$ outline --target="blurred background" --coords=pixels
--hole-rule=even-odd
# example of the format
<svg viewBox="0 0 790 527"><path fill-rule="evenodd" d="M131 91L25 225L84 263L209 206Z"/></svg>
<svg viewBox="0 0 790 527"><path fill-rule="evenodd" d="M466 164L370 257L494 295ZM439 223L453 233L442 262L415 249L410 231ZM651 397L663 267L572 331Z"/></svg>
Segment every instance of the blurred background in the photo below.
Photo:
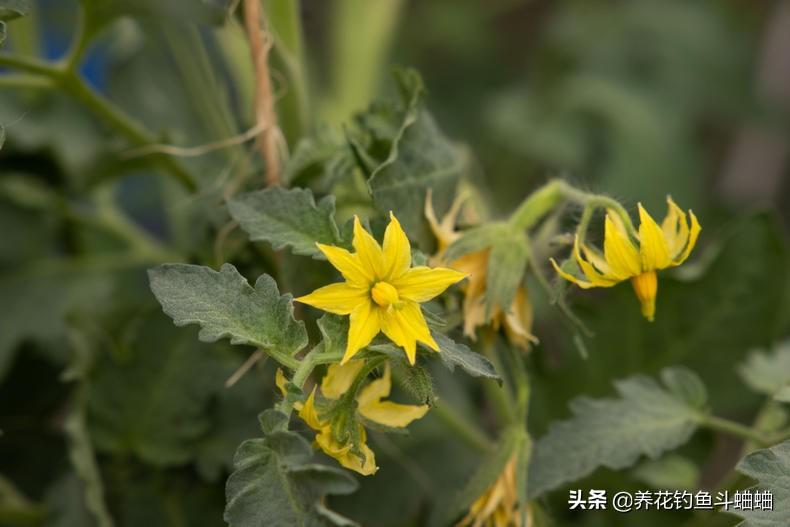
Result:
<svg viewBox="0 0 790 527"><path fill-rule="evenodd" d="M75 66L82 80L62 90L43 73L0 59L0 122L5 140L0 155L0 525L104 525L103 514L119 525L221 525L224 483L236 445L257 433L256 415L273 401L272 364L264 364L228 391L222 386L248 353L197 342L195 328L173 328L149 293L144 269L165 261L187 261L214 266L231 259L252 279L277 261L262 243L251 249L242 233L229 231L222 197L260 177L262 168L249 143L176 158L139 152L140 144L203 145L243 133L253 125L253 73L242 23L221 0L86 0L82 19L77 0L37 0L24 17L6 20L7 39L0 52L47 61L79 59ZM677 364L688 365L706 380L715 412L748 423L762 403L744 387L735 371L750 350L773 345L790 330L788 135L790 96L790 2L733 0L413 0L267 0L266 13L277 33L272 60L283 143L293 155L301 138L342 136L343 125L380 95L392 91L389 71L394 64L415 67L428 87L426 104L447 136L467 147L473 159L470 177L497 218L503 216L548 177L561 176L584 188L613 195L634 211L638 201L661 219L667 194L699 216L704 232L692 262L661 283L656 324L644 324L627 286L572 298L575 310L596 335L580 346L542 296L535 294L537 346L530 357L534 383L530 430L540 437L550 421L568 416L567 402L578 395L610 395L613 379ZM375 443L393 468L365 481L359 494L336 501L336 508L367 526L425 526L432 505L473 470L477 455L448 440L436 423L426 418L407 439L376 438ZM718 488L741 455L737 442L702 431L665 465L618 473L600 471L573 488L638 489L653 485ZM540 500L556 525L736 525L727 515L648 512L628 515L567 511L567 488ZM491 427L490 415L474 382L436 371L438 392ZM284 254L280 288L300 295L327 281L326 269ZM86 46L75 53L74 40L86 26ZM197 192L185 190L183 173L196 184ZM0 0L0 13L22 4Z"/></svg>

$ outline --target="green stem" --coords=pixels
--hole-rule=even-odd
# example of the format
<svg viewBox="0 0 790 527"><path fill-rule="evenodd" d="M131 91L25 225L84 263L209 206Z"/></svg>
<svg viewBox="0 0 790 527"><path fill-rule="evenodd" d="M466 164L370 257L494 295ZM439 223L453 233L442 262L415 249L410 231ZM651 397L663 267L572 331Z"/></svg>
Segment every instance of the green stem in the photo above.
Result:
<svg viewBox="0 0 790 527"><path fill-rule="evenodd" d="M19 55L11 53L0 54L0 66L11 68L18 70L49 77L59 77L63 72L62 68L56 67L50 63L42 60Z"/></svg>
<svg viewBox="0 0 790 527"><path fill-rule="evenodd" d="M432 409L431 413L435 415L443 424L453 432L470 447L482 453L490 452L493 447L491 442L478 428L473 425L452 407L439 401Z"/></svg>
<svg viewBox="0 0 790 527"><path fill-rule="evenodd" d="M76 99L81 102L106 122L137 145L145 145L155 142L150 133L140 124L92 88L76 73L69 71L63 76L62 81L65 90ZM191 176L178 162L171 157L162 155L154 156L162 168L166 170L190 191L196 191L196 185Z"/></svg>
<svg viewBox="0 0 790 527"><path fill-rule="evenodd" d="M573 187L561 179L553 179L532 193L511 216L510 223L521 230L526 230L532 227L559 204L564 201L570 201L585 206L585 210L590 209L589 214L591 215L593 210L599 208L612 209L622 220L631 235L636 238L637 234L629 215L623 206L617 201L607 196L585 192Z"/></svg>
<svg viewBox="0 0 790 527"><path fill-rule="evenodd" d="M711 415L701 416L700 424L710 429L722 432L751 441L759 446L764 447L769 446L771 442L770 438L765 437L762 433L739 423Z"/></svg>

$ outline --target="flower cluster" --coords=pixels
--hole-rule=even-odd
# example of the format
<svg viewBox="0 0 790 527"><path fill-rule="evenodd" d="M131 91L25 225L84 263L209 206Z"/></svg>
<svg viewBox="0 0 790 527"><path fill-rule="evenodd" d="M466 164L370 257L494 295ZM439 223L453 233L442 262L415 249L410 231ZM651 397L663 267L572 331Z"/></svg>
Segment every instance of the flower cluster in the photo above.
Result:
<svg viewBox="0 0 790 527"><path fill-rule="evenodd" d="M413 421L424 416L430 408L426 405L413 405L399 404L385 399L391 394L391 369L389 364L385 364L383 376L370 382L355 395L356 415L352 417L355 428L355 434L342 435L342 429L336 421L346 418L341 412L332 412L336 407L336 403L346 396L365 365L365 360L352 360L344 365L336 364L330 365L320 385L321 398L318 403L315 386L305 402L295 404L299 417L309 426L318 432L315 439L316 445L328 455L338 460L341 465L364 475L374 474L377 469L374 452L367 445L365 428L359 421L358 417L389 428L405 428ZM285 378L279 369L277 382L281 391L285 394Z"/></svg>
<svg viewBox="0 0 790 527"><path fill-rule="evenodd" d="M668 196L668 212L660 227L640 204L638 205L640 220L638 235L634 235L615 211L608 210L606 215L603 252L582 242L580 234L576 235L574 246L574 257L585 277L580 277L565 271L552 259L551 261L559 275L585 289L595 287L611 287L629 278L641 305L642 314L650 321L654 320L657 291L657 280L656 271L679 265L687 259L695 245L701 228L696 216L689 210L690 226L686 215Z"/></svg>

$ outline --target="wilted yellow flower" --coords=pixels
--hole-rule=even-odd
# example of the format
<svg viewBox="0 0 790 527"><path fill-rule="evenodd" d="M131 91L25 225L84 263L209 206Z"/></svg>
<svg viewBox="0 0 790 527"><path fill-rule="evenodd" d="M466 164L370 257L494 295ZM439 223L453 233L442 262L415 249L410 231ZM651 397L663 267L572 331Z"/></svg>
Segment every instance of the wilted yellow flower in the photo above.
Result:
<svg viewBox="0 0 790 527"><path fill-rule="evenodd" d="M604 252L580 242L577 234L574 246L574 256L585 277L581 278L566 272L551 258L552 264L561 276L585 289L595 287L610 287L629 278L641 305L642 314L650 321L654 320L657 289L656 271L679 265L687 259L696 243L701 228L693 212L689 211L691 222L690 228L685 214L668 195L668 212L660 227L640 204L638 205L640 220L638 239L634 240L618 215L611 210L607 211L604 236Z"/></svg>
<svg viewBox="0 0 790 527"><path fill-rule="evenodd" d="M315 387L304 404L296 403L298 414L306 424L318 432L315 439L317 445L328 455L338 460L341 465L364 475L371 475L377 471L374 453L366 444L366 432L363 426L359 425L359 452L354 452L351 441L340 441L333 435L331 422L320 418L315 406ZM430 408L426 405L406 405L384 400L391 392L391 369L387 363L383 377L371 382L360 391L356 398L358 413L367 420L392 428L405 428L413 421L424 416ZM364 365L364 360L353 360L344 365L334 364L329 367L321 385L321 393L328 399L338 400L351 386L357 375ZM278 369L278 387L282 376ZM281 389L284 393L284 377Z"/></svg>
<svg viewBox="0 0 790 527"><path fill-rule="evenodd" d="M412 366L416 359L416 344L418 340L435 351L440 350L431 335L419 305L442 293L449 286L465 278L466 274L450 269L420 266L411 268L411 252L409 240L392 212L385 232L383 247L364 229L356 215L354 221L353 253L339 247L316 244L332 265L340 271L346 281L326 286L296 300L326 311L341 315L351 315L347 346L341 364L345 363L382 331L396 344L404 349Z"/></svg>
<svg viewBox="0 0 790 527"><path fill-rule="evenodd" d="M465 335L474 340L476 328L486 323L486 304L485 297L490 249L466 254L450 262L444 261L444 253L451 244L461 237L462 233L455 230L456 220L464 200L463 196L458 196L441 222L437 220L429 191L425 205L425 215L437 240L437 251L430 261L434 265L445 265L468 275L463 306ZM496 306L492 312L491 323L495 329L503 326L510 342L527 350L530 342L537 342L536 338L531 332L533 317L532 307L525 287L520 285L507 312Z"/></svg>
<svg viewBox="0 0 790 527"><path fill-rule="evenodd" d="M468 513L455 527L530 527L522 521L523 512L518 503L516 477L516 458L514 455L509 461L496 481L470 507Z"/></svg>

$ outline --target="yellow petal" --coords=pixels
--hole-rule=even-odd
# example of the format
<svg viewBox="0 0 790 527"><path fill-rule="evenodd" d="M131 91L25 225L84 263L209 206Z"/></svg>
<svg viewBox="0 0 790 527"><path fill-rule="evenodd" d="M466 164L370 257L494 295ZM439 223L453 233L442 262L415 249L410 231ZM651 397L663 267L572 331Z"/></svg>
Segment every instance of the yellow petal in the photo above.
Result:
<svg viewBox="0 0 790 527"><path fill-rule="evenodd" d="M362 225L358 217L355 215L353 230L354 234L352 243L361 266L365 269L366 274L373 275L377 280L383 278L383 265L384 261L382 249L378 243Z"/></svg>
<svg viewBox="0 0 790 527"><path fill-rule="evenodd" d="M663 269L670 265L671 261L670 257L668 244L663 231L639 202L638 207L640 218L639 232L641 264L643 271L649 271Z"/></svg>
<svg viewBox="0 0 790 527"><path fill-rule="evenodd" d="M338 399L347 392L360 370L364 367L365 360L352 360L343 365L333 364L328 367L327 372L321 383L321 390L324 396L330 399Z"/></svg>
<svg viewBox="0 0 790 527"><path fill-rule="evenodd" d="M369 290L350 285L346 282L324 286L309 294L295 299L297 301L331 313L342 315L348 315L361 304L365 303L369 303Z"/></svg>
<svg viewBox="0 0 790 527"><path fill-rule="evenodd" d="M605 258L612 272L618 277L633 276L641 273L641 261L638 249L634 245L629 238L621 221L619 228L613 219L614 214L607 213L605 221L605 228L604 251Z"/></svg>
<svg viewBox="0 0 790 527"><path fill-rule="evenodd" d="M383 332L398 345L404 348L410 364L414 365L416 361L416 341L420 341L435 351L440 351L438 346L431 335L418 303L407 301L399 308L394 308L386 311L383 316Z"/></svg>
<svg viewBox="0 0 790 527"><path fill-rule="evenodd" d="M431 268L424 266L419 266L410 269L400 277L390 282L398 290L399 296L403 299L419 302L425 302L439 295L451 285L463 280L467 275L458 271L446 268Z"/></svg>
<svg viewBox="0 0 790 527"><path fill-rule="evenodd" d="M390 222L387 227L385 232L383 244L383 254L384 264L383 275L385 280L400 276L407 271L411 263L411 252L409 240L395 216L390 211Z"/></svg>
<svg viewBox="0 0 790 527"><path fill-rule="evenodd" d="M405 428L413 421L422 418L429 410L429 405L410 405L400 404L389 401L380 401L358 411L367 419L392 428Z"/></svg>
<svg viewBox="0 0 790 527"><path fill-rule="evenodd" d="M437 256L441 256L449 245L459 238L461 234L455 231L456 218L468 196L466 193L457 194L449 210L442 219L441 223L437 220L432 202L432 189L429 188L426 193L426 198L424 212L426 218L437 241Z"/></svg>
<svg viewBox="0 0 790 527"><path fill-rule="evenodd" d="M574 255L576 260L582 271L592 284L597 287L608 287L617 283L623 279L612 272L610 266L604 261L600 261L600 259L590 248L586 248L586 254L591 255L598 263L602 272L600 272L580 254L579 246L580 248L579 236L576 235L574 243ZM608 275L603 273L608 271Z"/></svg>
<svg viewBox="0 0 790 527"><path fill-rule="evenodd" d="M688 240L689 230L686 214L682 211L672 199L671 196L667 196L668 211L666 216L662 223L662 230L669 246L669 252L672 259L676 259L680 254Z"/></svg>
<svg viewBox="0 0 790 527"><path fill-rule="evenodd" d="M413 421L424 416L429 409L428 405L405 405L381 400L389 395L391 387L391 374L390 365L386 364L384 376L368 384L360 393L357 398L359 414L370 420L392 428L405 428Z"/></svg>
<svg viewBox="0 0 790 527"><path fill-rule="evenodd" d="M380 309L373 305L371 301L366 301L358 306L350 315L350 324L347 347L343 358L340 364L345 364L362 348L368 345L372 340L381 330L381 322Z"/></svg>
<svg viewBox="0 0 790 527"><path fill-rule="evenodd" d="M286 394L286 390L285 386L286 382L286 379L283 372L281 368L278 368L276 372L275 379L275 384L284 397Z"/></svg>
<svg viewBox="0 0 790 527"><path fill-rule="evenodd" d="M636 295L640 302L642 314L647 320L652 322L654 320L657 291L657 277L655 271L648 271L632 278L631 282Z"/></svg>
<svg viewBox="0 0 790 527"><path fill-rule="evenodd" d="M391 388L391 368L389 363L386 363L383 376L371 382L360 391L356 399L360 409L378 401L383 398L389 396Z"/></svg>
<svg viewBox="0 0 790 527"><path fill-rule="evenodd" d="M299 416L307 425L316 430L319 430L326 425L319 418L315 408L315 394L316 388L314 387L304 404L302 406L298 413Z"/></svg>
<svg viewBox="0 0 790 527"><path fill-rule="evenodd" d="M563 270L554 258L550 258L550 262L554 268L557 273L564 279L573 283L584 289L588 289L596 286L591 282L577 277Z"/></svg>
<svg viewBox="0 0 790 527"><path fill-rule="evenodd" d="M692 211L689 211L691 222L691 226L688 241L682 253L673 261L673 265L678 265L682 263L687 259L695 245L701 230L701 227L696 217Z"/></svg>
<svg viewBox="0 0 790 527"><path fill-rule="evenodd" d="M327 427L316 436L316 444L328 455L338 460L342 466L349 469L364 475L373 475L377 470L375 463L375 456L372 450L363 442L361 446L363 459L351 452L352 444L346 444L344 445L337 442L331 435L331 430Z"/></svg>
<svg viewBox="0 0 790 527"><path fill-rule="evenodd" d="M325 245L318 243L316 245L327 258L330 263L340 272L347 281L356 286L361 287L369 286L375 280L375 276L373 272L362 265L357 255L350 252L340 247Z"/></svg>
<svg viewBox="0 0 790 527"><path fill-rule="evenodd" d="M531 332L533 320L533 311L531 303L528 298L526 289L523 287L519 287L509 310L505 315L504 326L507 337L511 343L525 350L529 350L529 343L538 343L538 339Z"/></svg>

